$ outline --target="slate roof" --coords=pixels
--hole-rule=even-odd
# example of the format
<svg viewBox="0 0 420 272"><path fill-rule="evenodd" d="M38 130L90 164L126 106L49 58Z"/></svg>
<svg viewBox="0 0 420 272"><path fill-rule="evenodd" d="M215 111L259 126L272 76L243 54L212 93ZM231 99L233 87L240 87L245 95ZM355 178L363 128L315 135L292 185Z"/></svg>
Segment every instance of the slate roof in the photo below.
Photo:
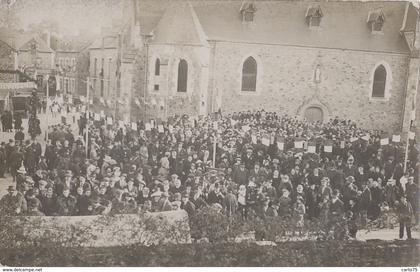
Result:
<svg viewBox="0 0 420 272"><path fill-rule="evenodd" d="M102 48L102 42L104 48L117 48L118 46L118 37L116 36L107 36L103 38L102 37L95 40L89 47L89 49L98 49Z"/></svg>
<svg viewBox="0 0 420 272"><path fill-rule="evenodd" d="M196 35L187 35L186 31L196 33L201 28L208 40L214 40L236 42L271 44L326 48L334 48L385 52L408 53L409 49L400 33L403 23L407 1L327 1L282 0L278 1L255 1L255 22L250 26L243 24L241 20L240 11L243 1L228 0L194 1L189 2L194 9L190 12L185 6L187 1L143 0L138 0L137 5L142 34L150 34L154 30L155 37L153 42L177 42L198 44L201 39ZM383 29L383 35L372 35L371 29L367 23L369 12L381 9L386 19ZM308 7L319 5L323 13L320 30L314 30L309 28L305 18ZM418 11L410 4L407 20L406 28L413 28L418 17ZM198 24L192 25L188 19L197 14ZM180 20L180 14L186 15L187 18Z"/></svg>
<svg viewBox="0 0 420 272"><path fill-rule="evenodd" d="M153 31L154 35L153 39L150 43L159 44L173 44L180 43L194 45L208 45L206 36L194 10L191 4L187 2L185 2L171 4L167 8Z"/></svg>
<svg viewBox="0 0 420 272"><path fill-rule="evenodd" d="M80 52L87 48L91 42L87 40L83 40L76 36L68 36L66 37L56 38L56 45L55 51L62 52Z"/></svg>
<svg viewBox="0 0 420 272"><path fill-rule="evenodd" d="M35 40L38 45L37 51L44 52L52 53L53 51L47 44L38 34L34 33L24 33L16 32L5 29L0 29L0 39L6 43L15 50L30 50L30 42Z"/></svg>

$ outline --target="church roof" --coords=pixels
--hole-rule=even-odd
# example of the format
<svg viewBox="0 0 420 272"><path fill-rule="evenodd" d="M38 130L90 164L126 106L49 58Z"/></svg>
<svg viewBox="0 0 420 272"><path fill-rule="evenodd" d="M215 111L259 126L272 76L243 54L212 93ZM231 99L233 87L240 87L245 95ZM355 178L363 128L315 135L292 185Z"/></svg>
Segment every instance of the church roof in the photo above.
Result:
<svg viewBox="0 0 420 272"><path fill-rule="evenodd" d="M192 45L207 45L207 39L199 20L191 4L187 2L182 2L180 3L174 3L167 7L164 13L156 26L153 30L153 38L151 43L158 44L167 44L180 43Z"/></svg>
<svg viewBox="0 0 420 272"><path fill-rule="evenodd" d="M271 1L254 1L256 11L253 25L242 24L240 12L243 2L234 0L226 1L221 0L195 1L188 2L180 0L171 2L163 0L138 0L138 9L139 19L143 35L153 33L154 37L152 43L186 43L201 44L203 39L234 42L286 45L304 47L333 48L356 50L403 53L408 53L409 49L400 33L403 23L407 2L401 1L300 1L293 0ZM382 35L373 35L367 21L369 13L380 9L386 18ZM305 17L310 6L319 6L323 15L320 29L315 30L308 27ZM413 28L418 18L418 12L412 12L414 8L410 5L406 28ZM193 20L196 15L197 21Z"/></svg>

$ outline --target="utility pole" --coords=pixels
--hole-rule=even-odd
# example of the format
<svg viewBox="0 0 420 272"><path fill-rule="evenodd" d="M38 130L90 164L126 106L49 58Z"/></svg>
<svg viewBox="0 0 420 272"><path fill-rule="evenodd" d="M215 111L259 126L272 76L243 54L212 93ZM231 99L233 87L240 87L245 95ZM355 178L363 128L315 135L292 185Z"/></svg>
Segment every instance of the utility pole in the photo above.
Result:
<svg viewBox="0 0 420 272"><path fill-rule="evenodd" d="M46 138L45 136L46 142L48 142L49 135L48 137L49 131L49 98L49 75L46 75L46 83L47 81L46 90L46 129Z"/></svg>
<svg viewBox="0 0 420 272"><path fill-rule="evenodd" d="M404 168L404 173L407 171L408 157L409 150L410 138L411 131L414 125L415 117L416 117L415 114L416 109L415 104L415 95L412 102L412 110L410 116L410 121L407 134L406 145L405 149Z"/></svg>
<svg viewBox="0 0 420 272"><path fill-rule="evenodd" d="M213 162L212 164L214 169L216 166L216 156L217 148L218 132L218 126L217 121L213 121L214 136L213 139Z"/></svg>
<svg viewBox="0 0 420 272"><path fill-rule="evenodd" d="M89 131L89 124L90 120L89 115L90 95L90 79L91 78L87 77L87 91L86 100L85 115L86 119L85 130L86 135L85 136L85 148L86 156L88 159L88 149Z"/></svg>

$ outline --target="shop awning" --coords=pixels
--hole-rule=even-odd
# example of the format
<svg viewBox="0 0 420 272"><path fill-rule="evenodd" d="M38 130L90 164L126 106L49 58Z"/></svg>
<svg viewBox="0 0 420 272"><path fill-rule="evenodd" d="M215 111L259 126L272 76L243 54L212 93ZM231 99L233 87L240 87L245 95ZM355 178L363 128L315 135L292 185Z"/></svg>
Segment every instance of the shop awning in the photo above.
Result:
<svg viewBox="0 0 420 272"><path fill-rule="evenodd" d="M27 96L31 95L32 91L37 89L36 83L32 82L19 82L17 83L0 83L0 97L6 97L7 95L14 96Z"/></svg>

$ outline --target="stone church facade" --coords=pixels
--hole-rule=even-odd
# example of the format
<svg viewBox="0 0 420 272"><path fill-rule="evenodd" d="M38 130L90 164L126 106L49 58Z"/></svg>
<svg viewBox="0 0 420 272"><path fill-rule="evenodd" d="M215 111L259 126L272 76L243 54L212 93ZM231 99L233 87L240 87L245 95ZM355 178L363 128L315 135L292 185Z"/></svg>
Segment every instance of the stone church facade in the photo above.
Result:
<svg viewBox="0 0 420 272"><path fill-rule="evenodd" d="M132 67L131 118L162 119L175 114L203 115L220 110L225 113L247 110L259 110L274 111L312 120L326 121L335 116L356 121L362 127L380 129L396 132L407 130L414 105L419 104L418 85L419 78L418 29L418 11L410 2L352 1L229 1L207 0L197 1L133 0L127 10L131 16L131 38L137 49L137 54Z"/></svg>

